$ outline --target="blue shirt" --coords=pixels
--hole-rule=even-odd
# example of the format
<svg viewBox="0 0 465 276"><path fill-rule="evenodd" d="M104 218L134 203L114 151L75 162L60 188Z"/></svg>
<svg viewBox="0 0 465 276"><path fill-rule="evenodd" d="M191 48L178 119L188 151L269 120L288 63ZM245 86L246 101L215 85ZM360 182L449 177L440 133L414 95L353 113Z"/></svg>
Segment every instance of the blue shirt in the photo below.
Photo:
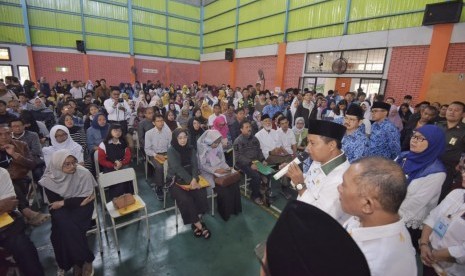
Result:
<svg viewBox="0 0 465 276"><path fill-rule="evenodd" d="M397 128L387 119L380 122L374 122L372 125L368 156L381 156L393 160L399 155L401 151L400 144L400 134Z"/></svg>
<svg viewBox="0 0 465 276"><path fill-rule="evenodd" d="M274 106L270 104L265 106L262 113L264 114L268 114L270 117L271 118L278 112L282 112L282 108L278 105Z"/></svg>
<svg viewBox="0 0 465 276"><path fill-rule="evenodd" d="M369 145L369 140L360 126L356 131L351 134L345 134L342 140L342 149L349 161L351 163L363 157L368 155Z"/></svg>

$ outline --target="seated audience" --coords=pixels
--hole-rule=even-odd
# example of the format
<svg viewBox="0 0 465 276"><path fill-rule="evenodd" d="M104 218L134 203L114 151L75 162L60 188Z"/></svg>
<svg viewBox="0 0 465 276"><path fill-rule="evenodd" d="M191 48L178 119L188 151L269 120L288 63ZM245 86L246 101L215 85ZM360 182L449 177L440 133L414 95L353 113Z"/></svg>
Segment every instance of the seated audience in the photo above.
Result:
<svg viewBox="0 0 465 276"><path fill-rule="evenodd" d="M9 121L15 118L16 118L16 116L12 114L7 111L7 105L5 101L0 100L0 124L8 124Z"/></svg>
<svg viewBox="0 0 465 276"><path fill-rule="evenodd" d="M174 111L170 110L168 110L165 115L165 123L169 128L172 132L173 131L177 128L181 126L179 124L176 120L176 115Z"/></svg>
<svg viewBox="0 0 465 276"><path fill-rule="evenodd" d="M227 122L224 116L219 116L214 120L212 128L210 129L216 130L220 133L222 137L222 141L221 142L223 146L224 149L229 148L232 144L231 136L230 135L229 128L227 124Z"/></svg>
<svg viewBox="0 0 465 276"><path fill-rule="evenodd" d="M344 174L342 184L338 187L341 207L344 211L353 216L343 225L359 246L366 258L372 275L395 276L401 275L406 276L417 276L417 269L415 251L412 245L409 233L398 213L399 208L406 195L407 187L402 169L393 161L380 157L369 157L356 160Z"/></svg>
<svg viewBox="0 0 465 276"><path fill-rule="evenodd" d="M92 120L91 126L87 130L86 137L87 135L87 148L89 152L90 157L93 161L94 153L100 144L104 140L108 133L110 125L107 122L106 116L101 113L97 113Z"/></svg>
<svg viewBox="0 0 465 276"><path fill-rule="evenodd" d="M226 122L226 117L222 114L221 113L221 105L219 104L215 104L213 107L213 114L209 115L208 120L208 125L210 128L212 127L215 120L218 116L223 116Z"/></svg>
<svg viewBox="0 0 465 276"><path fill-rule="evenodd" d="M423 275L427 276L440 275L446 275L457 276L462 275L465 270L465 234L465 206L464 201L465 193L465 189L456 189L449 193L445 199L434 209L430 213L424 221L422 234L419 242L421 253L421 260L423 264Z"/></svg>
<svg viewBox="0 0 465 276"><path fill-rule="evenodd" d="M86 235L87 230L91 227L92 216L94 208L93 202L95 198L94 189L97 184L91 173L86 169L78 164L78 160L67 149L63 149L54 152L44 175L40 181L40 185L44 187L48 199L50 203L49 209L52 216L51 240L58 268L57 275L65 275L65 272L73 268L74 275L93 275L94 271L92 263L95 258L93 253L89 247Z"/></svg>
<svg viewBox="0 0 465 276"><path fill-rule="evenodd" d="M140 121L138 125L137 129L140 147L143 148L145 147L145 133L154 127L154 122L153 124L154 119L154 115L155 113L153 107L148 107L145 109L144 116L144 120Z"/></svg>
<svg viewBox="0 0 465 276"><path fill-rule="evenodd" d="M174 178L173 183L169 186L169 190L172 196L175 200L180 211L184 224L190 224L195 237L203 237L208 240L211 236L211 233L202 220L202 216L208 209L207 193L206 189L201 187L199 183L198 165L196 152L188 143L188 134L185 129L179 128L172 133L171 145L168 149L168 174L170 178Z"/></svg>
<svg viewBox="0 0 465 276"><path fill-rule="evenodd" d="M198 166L201 174L210 184L211 189L209 188L210 192L215 186L215 182L214 179L216 173L220 175L229 173L231 170L229 166L226 162L221 142L222 138L221 134L216 130L208 130L197 140L198 162Z"/></svg>
<svg viewBox="0 0 465 276"><path fill-rule="evenodd" d="M95 104L90 104L88 108L87 109L87 113L84 117L84 129L86 130L90 127L93 120L96 114L97 115L99 113L99 109L97 105Z"/></svg>
<svg viewBox="0 0 465 276"><path fill-rule="evenodd" d="M131 152L126 141L122 135L123 133L122 126L117 124L111 124L106 137L98 146L98 160L99 164L103 169L103 173L106 173L122 169L128 166L131 161ZM109 196L110 200L126 193L134 194L132 182L123 182L109 187Z"/></svg>
<svg viewBox="0 0 465 276"><path fill-rule="evenodd" d="M406 176L408 185L407 194L405 199L400 207L399 213L404 221L410 233L414 247L418 249L418 240L421 235L421 229L423 221L432 209L437 206L438 201L442 185L446 177L446 170L439 158L443 153L445 148L445 135L438 127L431 125L425 125L416 130L411 137L410 147L410 151L402 152L396 161L402 168Z"/></svg>
<svg viewBox="0 0 465 276"><path fill-rule="evenodd" d="M18 209L26 219L28 224L35 226L37 226L49 219L49 215L37 212L32 210L29 205L29 201L27 197L29 190L29 186L31 183L31 179L27 176L28 172L35 168L35 163L26 143L21 141L12 139L11 135L11 131L8 125L0 125L0 167L7 169L13 183L16 195L19 201L18 204Z"/></svg>
<svg viewBox="0 0 465 276"><path fill-rule="evenodd" d="M145 133L145 148L144 146L145 153L150 160L155 170L154 175L154 187L158 200L163 200L164 196L163 191L163 187L165 178L164 171L164 163L167 159L167 153L172 137L172 132L168 126L166 125L162 115L160 114L154 114L153 121L154 127Z"/></svg>
<svg viewBox="0 0 465 276"><path fill-rule="evenodd" d="M300 117L295 119L295 125L292 129L293 132L295 136L296 141L296 145L297 151L304 151L307 145L307 140L308 130L305 126L305 121L303 117Z"/></svg>
<svg viewBox="0 0 465 276"><path fill-rule="evenodd" d="M239 128L240 122L241 122L246 119L246 113L244 109L242 108L238 108L235 112L235 118L233 122L228 126L230 131L231 141L233 142L240 134L240 126Z"/></svg>
<svg viewBox="0 0 465 276"><path fill-rule="evenodd" d="M186 128L187 126L187 124L190 118L189 113L189 107L187 106L188 107L183 107L180 112L179 116L177 116L176 120L180 127L182 128Z"/></svg>
<svg viewBox="0 0 465 276"><path fill-rule="evenodd" d="M0 246L13 256L17 266L22 274L26 276L41 276L45 275L39 259L37 250L35 246L31 241L29 237L25 232L26 227L24 223L24 220L20 213L17 211L18 201L10 176L7 170L3 168L0 168L0 215L3 217L9 217L13 220L10 224L4 225L1 229L0 242Z"/></svg>
<svg viewBox="0 0 465 276"><path fill-rule="evenodd" d="M280 141L276 130L272 129L272 123L270 117L265 113L261 118L263 127L260 131L255 134L255 138L256 137L260 143L260 148L265 159L268 164L280 164L285 162L289 162L292 157L290 155L281 145L281 141Z"/></svg>
<svg viewBox="0 0 465 276"><path fill-rule="evenodd" d="M251 196L252 201L258 205L263 205L264 203L260 192L261 176L256 165L253 161L257 161L261 162L266 166L267 164L260 148L260 143L256 137L251 134L252 131L250 122L245 120L240 125L241 134L233 143L235 162L235 166L250 178Z"/></svg>
<svg viewBox="0 0 465 276"><path fill-rule="evenodd" d="M42 149L46 166L49 164L52 154L56 151L62 149L66 149L70 151L73 156L77 159L80 165L84 165L84 161L83 148L78 143L74 142L70 135L67 127L60 125L56 125L51 129L50 134L51 146L45 147Z"/></svg>
<svg viewBox="0 0 465 276"><path fill-rule="evenodd" d="M197 117L193 117L189 119L188 126L187 126L189 134L190 139L189 140L190 145L196 150L197 150L197 142L200 137L204 132L207 125L202 125L201 120Z"/></svg>

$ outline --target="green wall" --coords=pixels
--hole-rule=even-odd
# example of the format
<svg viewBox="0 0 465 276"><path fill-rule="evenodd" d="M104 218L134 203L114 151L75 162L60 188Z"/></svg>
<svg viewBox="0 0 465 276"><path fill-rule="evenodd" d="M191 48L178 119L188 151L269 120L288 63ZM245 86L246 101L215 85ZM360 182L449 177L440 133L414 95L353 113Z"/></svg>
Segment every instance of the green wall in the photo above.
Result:
<svg viewBox="0 0 465 276"><path fill-rule="evenodd" d="M264 45L290 41L296 41L368 32L421 26L425 4L441 2L445 0L279 0L218 0L204 7L204 36L203 53L222 51L226 48L240 48ZM465 22L465 11L462 11L461 22Z"/></svg>
<svg viewBox="0 0 465 276"><path fill-rule="evenodd" d="M132 31L133 53L136 54L183 59L199 60L200 54L200 7L190 5L170 0L36 0L26 0L31 42L32 46L44 46L70 48L75 48L75 40L86 40L86 50L92 50L123 53L131 53L130 19L129 12L132 16ZM0 42L27 44L22 9L21 0L0 0ZM132 2L129 9L128 1Z"/></svg>
<svg viewBox="0 0 465 276"><path fill-rule="evenodd" d="M131 53L131 45L134 54L195 60L199 60L200 54L221 51L225 48L243 48L287 42L368 32L421 26L425 4L441 2L444 0L217 0L202 8L172 0L24 0L27 5L26 11L28 16L31 42L32 46L43 46L75 48L75 40L86 40L86 49L124 53ZM27 44L21 0L0 0L0 42L20 44ZM465 12L462 12L461 22L465 22Z"/></svg>

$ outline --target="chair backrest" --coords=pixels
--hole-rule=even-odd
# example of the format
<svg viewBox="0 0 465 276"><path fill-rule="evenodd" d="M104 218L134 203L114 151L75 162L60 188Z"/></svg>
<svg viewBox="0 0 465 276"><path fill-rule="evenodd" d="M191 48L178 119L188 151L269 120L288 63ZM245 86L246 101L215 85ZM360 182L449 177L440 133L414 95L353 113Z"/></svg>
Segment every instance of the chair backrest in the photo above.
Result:
<svg viewBox="0 0 465 276"><path fill-rule="evenodd" d="M97 179L98 178L100 174L100 170L98 158L98 150L95 150L94 153L94 163L96 175Z"/></svg>
<svg viewBox="0 0 465 276"><path fill-rule="evenodd" d="M118 184L123 182L132 181L134 189L134 194L138 194L138 191L136 175L135 170L132 168L128 168L120 170L119 170L107 173L100 173L98 178L98 182L101 190L107 187Z"/></svg>

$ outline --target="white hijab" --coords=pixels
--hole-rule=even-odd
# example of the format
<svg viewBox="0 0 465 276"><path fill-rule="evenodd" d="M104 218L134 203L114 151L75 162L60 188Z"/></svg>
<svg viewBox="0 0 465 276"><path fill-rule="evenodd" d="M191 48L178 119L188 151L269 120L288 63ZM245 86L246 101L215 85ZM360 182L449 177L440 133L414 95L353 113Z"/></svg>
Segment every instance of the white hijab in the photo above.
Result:
<svg viewBox="0 0 465 276"><path fill-rule="evenodd" d="M65 149L60 149L62 150L55 151L52 155L49 166L48 165L45 172L39 183L39 184L66 199L68 198L81 197L88 197L94 192L94 188L97 184L91 173L86 169L80 165L77 165L76 170L73 174L64 173L62 167L67 157L73 156L69 150Z"/></svg>
<svg viewBox="0 0 465 276"><path fill-rule="evenodd" d="M220 143L215 149L210 146L216 141L222 138L222 136L220 132L216 130L207 130L201 135L197 141L197 146L199 162L200 164L205 163L209 163L210 166L216 168L221 168L228 169L229 167L225 161L222 144Z"/></svg>
<svg viewBox="0 0 465 276"><path fill-rule="evenodd" d="M78 158L78 162L81 162L83 160L79 160L78 156L82 156L82 150L83 152L82 146L75 142L73 140L70 135L68 128L64 126L60 125L56 125L52 127L50 132L51 146L42 148L44 156L44 160L47 166L51 159L53 153L59 150L66 149L70 151L72 155ZM66 133L68 137L64 142L60 143L56 140L55 135L58 130L62 130Z"/></svg>

